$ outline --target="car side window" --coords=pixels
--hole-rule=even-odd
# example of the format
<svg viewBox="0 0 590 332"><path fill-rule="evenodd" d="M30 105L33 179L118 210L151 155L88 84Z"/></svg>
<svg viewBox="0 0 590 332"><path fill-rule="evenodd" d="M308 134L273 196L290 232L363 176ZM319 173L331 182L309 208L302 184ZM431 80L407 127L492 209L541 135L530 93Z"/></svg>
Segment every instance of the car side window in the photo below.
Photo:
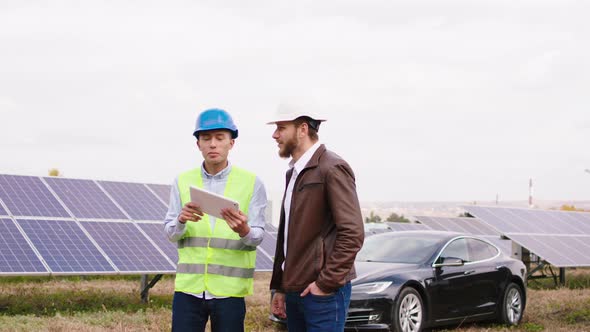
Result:
<svg viewBox="0 0 590 332"><path fill-rule="evenodd" d="M440 257L444 263L444 259L448 257L460 258L465 262L469 262L470 260L467 243L466 239L462 238L461 239L457 239L453 241L445 248Z"/></svg>
<svg viewBox="0 0 590 332"><path fill-rule="evenodd" d="M495 247L483 241L476 239L468 239L469 255L472 261L479 261L488 259L493 257L497 255L498 251Z"/></svg>

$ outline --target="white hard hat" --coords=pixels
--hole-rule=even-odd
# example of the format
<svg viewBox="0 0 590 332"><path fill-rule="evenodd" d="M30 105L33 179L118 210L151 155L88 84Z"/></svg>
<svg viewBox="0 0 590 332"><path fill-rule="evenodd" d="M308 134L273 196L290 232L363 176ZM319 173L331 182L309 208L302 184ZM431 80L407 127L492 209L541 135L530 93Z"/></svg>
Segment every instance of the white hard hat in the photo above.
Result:
<svg viewBox="0 0 590 332"><path fill-rule="evenodd" d="M305 104L298 102L282 102L278 107L273 120L268 122L267 124L274 124L278 122L294 121L296 119L300 117L306 116L318 122L328 121L313 110L316 108L309 104Z"/></svg>

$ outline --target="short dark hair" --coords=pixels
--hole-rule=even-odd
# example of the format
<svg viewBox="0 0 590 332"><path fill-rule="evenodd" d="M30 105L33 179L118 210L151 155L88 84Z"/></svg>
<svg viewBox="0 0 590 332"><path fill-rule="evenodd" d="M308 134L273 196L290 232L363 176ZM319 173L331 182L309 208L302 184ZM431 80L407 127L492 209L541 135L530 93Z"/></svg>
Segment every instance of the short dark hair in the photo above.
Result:
<svg viewBox="0 0 590 332"><path fill-rule="evenodd" d="M294 123L296 127L300 126L301 124L305 123L309 126L308 127L309 136L311 140L316 141L319 139L318 133L321 122L313 119L307 116L302 116L294 120Z"/></svg>

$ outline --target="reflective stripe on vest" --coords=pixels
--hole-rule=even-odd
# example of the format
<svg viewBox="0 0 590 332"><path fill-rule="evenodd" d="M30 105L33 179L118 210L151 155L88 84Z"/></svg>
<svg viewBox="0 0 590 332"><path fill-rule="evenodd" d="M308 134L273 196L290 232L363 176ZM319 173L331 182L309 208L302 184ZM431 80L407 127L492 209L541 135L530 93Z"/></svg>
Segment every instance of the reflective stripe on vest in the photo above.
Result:
<svg viewBox="0 0 590 332"><path fill-rule="evenodd" d="M256 256L256 248L242 243L238 234L231 229L225 220L217 219L213 232L210 226L209 216L205 214L199 222L186 222L186 232L178 243L178 250L179 258L175 283L175 291L198 294L206 290L214 295L221 296L242 297L253 293L253 278ZM223 194L239 202L241 212L247 215L249 206L254 190L255 175L232 165ZM181 174L178 178L178 184L182 206L190 200L190 186L203 187L201 172L199 168Z"/></svg>
<svg viewBox="0 0 590 332"><path fill-rule="evenodd" d="M178 248L193 247L207 247L223 249L239 250L250 251L255 251L257 247L245 245L241 240L221 239L217 238L213 238L209 239L204 237L190 237L188 238L183 238L178 241Z"/></svg>
<svg viewBox="0 0 590 332"><path fill-rule="evenodd" d="M253 278L254 274L254 268L241 268L210 264L207 265L203 264L179 264L177 268L177 272L182 273L204 274L206 272L212 274L216 274L225 276L229 276L243 278Z"/></svg>

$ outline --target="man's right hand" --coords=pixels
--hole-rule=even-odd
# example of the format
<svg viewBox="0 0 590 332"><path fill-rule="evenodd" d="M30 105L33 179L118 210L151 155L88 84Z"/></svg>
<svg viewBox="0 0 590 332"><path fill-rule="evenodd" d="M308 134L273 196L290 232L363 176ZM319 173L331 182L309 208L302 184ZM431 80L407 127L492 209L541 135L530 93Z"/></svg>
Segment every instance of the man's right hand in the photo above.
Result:
<svg viewBox="0 0 590 332"><path fill-rule="evenodd" d="M178 221L183 224L184 224L188 221L196 222L202 219L203 213L200 208L197 204L192 202L187 202L184 206L181 211L181 212L178 217Z"/></svg>
<svg viewBox="0 0 590 332"><path fill-rule="evenodd" d="M288 316L286 314L285 293L275 292L272 298L271 305L271 310L274 315L282 319L284 319Z"/></svg>

